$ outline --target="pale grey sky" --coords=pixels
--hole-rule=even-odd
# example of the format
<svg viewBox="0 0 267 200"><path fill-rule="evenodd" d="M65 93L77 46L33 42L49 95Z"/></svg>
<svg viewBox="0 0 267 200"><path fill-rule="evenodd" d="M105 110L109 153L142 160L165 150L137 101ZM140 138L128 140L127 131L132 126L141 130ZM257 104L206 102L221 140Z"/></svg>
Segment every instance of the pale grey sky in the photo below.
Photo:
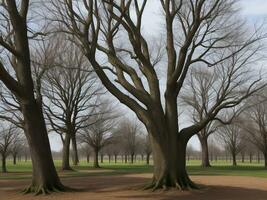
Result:
<svg viewBox="0 0 267 200"><path fill-rule="evenodd" d="M267 17L267 0L240 0L240 6L242 10L242 15L246 18L247 18L250 23L254 23L261 22ZM149 1L144 17L143 27L145 27L146 31L147 32L152 35L162 28L163 22L163 21L157 16L161 14L160 7L159 1ZM54 134L50 134L50 142L52 150L56 151L60 151L62 147L61 141L59 137L58 136ZM199 141L198 141L197 137L193 137L190 141L190 143L194 148L199 149L200 149ZM127 111L125 112L131 112L124 106L122 106L123 110ZM130 116L135 116L131 114Z"/></svg>

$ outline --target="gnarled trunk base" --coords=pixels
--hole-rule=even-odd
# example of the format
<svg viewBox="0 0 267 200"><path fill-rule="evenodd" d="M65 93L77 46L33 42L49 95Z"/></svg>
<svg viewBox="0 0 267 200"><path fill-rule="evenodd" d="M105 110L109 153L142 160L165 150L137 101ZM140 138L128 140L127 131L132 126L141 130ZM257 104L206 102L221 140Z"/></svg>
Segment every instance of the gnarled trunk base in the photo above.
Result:
<svg viewBox="0 0 267 200"><path fill-rule="evenodd" d="M36 185L31 185L22 191L23 195L24 194L34 193L35 195L48 194L55 192L64 192L70 189L68 188L67 188L60 183L56 184L51 185L51 184L46 185L42 185L34 186Z"/></svg>
<svg viewBox="0 0 267 200"><path fill-rule="evenodd" d="M152 189L153 191L159 189L163 189L165 190L169 188L176 188L180 190L198 189L198 186L191 181L186 171L186 142L180 141L173 139L164 144L164 140L158 140L158 142L153 139L152 146L153 150L154 168L154 175L151 183L144 188L147 189Z"/></svg>

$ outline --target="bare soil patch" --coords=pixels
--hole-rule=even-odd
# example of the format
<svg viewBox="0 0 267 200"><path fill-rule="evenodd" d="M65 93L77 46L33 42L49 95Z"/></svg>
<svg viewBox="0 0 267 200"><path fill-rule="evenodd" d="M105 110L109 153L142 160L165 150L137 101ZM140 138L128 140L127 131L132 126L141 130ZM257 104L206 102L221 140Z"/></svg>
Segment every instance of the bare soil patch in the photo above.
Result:
<svg viewBox="0 0 267 200"><path fill-rule="evenodd" d="M172 200L176 199L183 200L267 200L267 179L262 178L248 177L216 176L193 176L192 179L203 187L201 190L193 191L179 191L175 190L163 191L156 191L156 192L137 190L136 186L150 181L151 174L133 174L135 175L111 176L99 176L83 177L61 178L64 184L78 190L74 192L58 193L46 196L40 196L36 197L32 195L23 195L19 193L23 188L29 184L29 180L0 180L0 200L34 200L38 199L47 200L131 200L135 199L148 200L152 200L156 199L161 200Z"/></svg>

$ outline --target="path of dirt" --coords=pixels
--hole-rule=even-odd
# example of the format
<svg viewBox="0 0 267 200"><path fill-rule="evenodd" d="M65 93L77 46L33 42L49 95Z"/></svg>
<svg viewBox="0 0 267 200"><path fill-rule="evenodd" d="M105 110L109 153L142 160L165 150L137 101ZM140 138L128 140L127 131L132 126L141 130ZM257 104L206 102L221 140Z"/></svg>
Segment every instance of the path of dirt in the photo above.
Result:
<svg viewBox="0 0 267 200"><path fill-rule="evenodd" d="M176 199L181 200L267 200L267 179L262 178L248 177L215 176L193 176L192 179L199 184L204 185L203 189L196 191L184 191L170 190L166 192L160 191L155 192L132 189L137 185L141 184L150 180L152 174L140 174L136 175L107 176L64 178L62 180L65 185L81 190L78 192L59 193L46 196L40 196L36 197L32 195L23 195L18 192L29 183L29 180L0 180L0 200L34 200L38 199L45 200L133 200L137 199L144 200L172 200Z"/></svg>

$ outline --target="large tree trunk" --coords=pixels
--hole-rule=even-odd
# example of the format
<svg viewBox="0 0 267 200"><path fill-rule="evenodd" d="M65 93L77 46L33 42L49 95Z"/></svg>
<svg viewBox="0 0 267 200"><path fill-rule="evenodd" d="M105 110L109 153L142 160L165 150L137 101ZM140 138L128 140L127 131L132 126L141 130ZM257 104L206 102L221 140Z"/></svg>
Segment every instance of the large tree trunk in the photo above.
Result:
<svg viewBox="0 0 267 200"><path fill-rule="evenodd" d="M2 173L7 173L6 162L6 156L4 155L2 155Z"/></svg>
<svg viewBox="0 0 267 200"><path fill-rule="evenodd" d="M94 150L94 160L93 167L96 168L100 168L98 160L98 155L99 151L96 147Z"/></svg>
<svg viewBox="0 0 267 200"><path fill-rule="evenodd" d="M202 167L211 167L209 160L209 155L208 144L207 139L208 138L199 136L200 144L201 142L202 156Z"/></svg>
<svg viewBox="0 0 267 200"><path fill-rule="evenodd" d="M73 165L76 165L74 166L78 165L79 161L78 153L77 146L76 136L77 135L73 134L71 139L72 143L73 155Z"/></svg>
<svg viewBox="0 0 267 200"><path fill-rule="evenodd" d="M62 170L72 170L70 166L70 161L69 157L70 151L70 143L71 139L70 134L66 134L65 139L63 143L62 161Z"/></svg>
<svg viewBox="0 0 267 200"><path fill-rule="evenodd" d="M160 188L176 187L177 188L183 190L191 188L197 188L195 184L191 181L187 173L186 168L186 144L188 143L182 140L178 139L178 132L172 139L170 134L167 138L166 136L163 138L157 138L152 136L152 141L151 139L152 144L154 164L154 174L152 182L153 183L146 188L151 188L154 190Z"/></svg>
<svg viewBox="0 0 267 200"><path fill-rule="evenodd" d="M32 171L32 181L31 186L25 189L25 193L34 192L38 194L43 193L47 193L54 190L58 191L60 190L64 190L64 188L60 181L53 162L52 155L49 142L48 135L42 111L40 107L35 101L33 102L29 102L21 103L21 107L24 119L24 129L28 142L30 150L31 157L33 170Z"/></svg>

